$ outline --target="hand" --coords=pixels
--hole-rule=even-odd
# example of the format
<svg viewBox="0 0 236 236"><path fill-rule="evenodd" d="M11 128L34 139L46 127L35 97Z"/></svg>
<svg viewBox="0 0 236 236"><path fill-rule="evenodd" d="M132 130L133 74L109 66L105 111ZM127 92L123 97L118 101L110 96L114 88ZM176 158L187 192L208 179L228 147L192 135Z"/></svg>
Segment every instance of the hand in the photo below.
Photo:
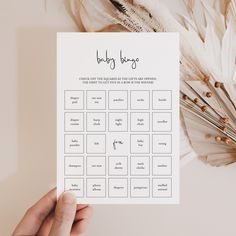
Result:
<svg viewBox="0 0 236 236"><path fill-rule="evenodd" d="M35 204L29 208L20 222L17 226L12 235L13 236L27 235L48 236L77 236L84 232L87 226L88 221L91 216L92 208L88 205L76 205L76 197L72 193L68 192L64 192L59 198L58 203L56 200L56 191L57 190L53 189L43 197Z"/></svg>

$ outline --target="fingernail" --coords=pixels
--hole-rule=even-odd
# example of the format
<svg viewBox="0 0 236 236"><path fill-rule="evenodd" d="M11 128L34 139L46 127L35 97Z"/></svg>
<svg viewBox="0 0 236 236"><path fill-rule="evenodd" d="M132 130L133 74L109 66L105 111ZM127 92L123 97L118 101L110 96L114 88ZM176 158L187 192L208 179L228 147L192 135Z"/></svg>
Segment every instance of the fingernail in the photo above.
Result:
<svg viewBox="0 0 236 236"><path fill-rule="evenodd" d="M71 204L76 202L76 197L74 193L72 192L67 191L65 192L64 192L62 197L62 201L67 204Z"/></svg>

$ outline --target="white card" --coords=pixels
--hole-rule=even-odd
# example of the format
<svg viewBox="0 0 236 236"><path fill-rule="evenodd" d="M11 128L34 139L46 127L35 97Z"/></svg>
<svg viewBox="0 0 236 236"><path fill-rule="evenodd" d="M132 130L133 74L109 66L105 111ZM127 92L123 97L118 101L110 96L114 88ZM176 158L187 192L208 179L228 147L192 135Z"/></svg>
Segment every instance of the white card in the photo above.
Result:
<svg viewBox="0 0 236 236"><path fill-rule="evenodd" d="M179 203L179 40L178 33L58 33L57 38L57 190L58 196L64 191L69 190L74 192L77 197L78 203L103 204L170 204Z"/></svg>

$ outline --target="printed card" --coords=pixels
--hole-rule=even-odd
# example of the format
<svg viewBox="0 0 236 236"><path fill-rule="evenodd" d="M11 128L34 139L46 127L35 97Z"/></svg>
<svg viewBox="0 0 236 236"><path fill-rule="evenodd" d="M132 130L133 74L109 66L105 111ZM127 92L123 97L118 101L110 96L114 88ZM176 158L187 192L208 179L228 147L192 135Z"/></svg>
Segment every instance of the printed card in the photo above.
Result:
<svg viewBox="0 0 236 236"><path fill-rule="evenodd" d="M58 196L64 191L73 191L79 203L100 204L175 204L179 202L179 40L178 33L58 33L57 38L57 188Z"/></svg>

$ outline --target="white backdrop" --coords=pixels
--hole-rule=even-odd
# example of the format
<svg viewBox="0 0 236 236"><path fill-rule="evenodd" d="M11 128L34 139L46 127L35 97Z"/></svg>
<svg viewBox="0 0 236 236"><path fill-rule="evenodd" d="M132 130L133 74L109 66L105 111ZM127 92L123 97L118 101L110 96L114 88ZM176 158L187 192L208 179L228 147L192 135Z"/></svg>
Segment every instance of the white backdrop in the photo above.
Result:
<svg viewBox="0 0 236 236"><path fill-rule="evenodd" d="M15 225L28 207L56 183L56 55L56 31L73 31L77 29L65 12L62 0L47 0L47 8L45 9L45 0L24 0L18 1L10 0L6 1L0 0L0 27L1 31L0 44L0 110L0 235L9 235ZM174 206L141 205L137 206L94 206L94 215L89 228L85 235L90 236L141 236L145 235L152 236L191 236L208 235L220 236L224 235L232 236L236 234L235 222L236 202L236 189L235 185L236 173L236 164L228 167L214 168L205 165L197 160L193 160L181 169L181 204Z"/></svg>

